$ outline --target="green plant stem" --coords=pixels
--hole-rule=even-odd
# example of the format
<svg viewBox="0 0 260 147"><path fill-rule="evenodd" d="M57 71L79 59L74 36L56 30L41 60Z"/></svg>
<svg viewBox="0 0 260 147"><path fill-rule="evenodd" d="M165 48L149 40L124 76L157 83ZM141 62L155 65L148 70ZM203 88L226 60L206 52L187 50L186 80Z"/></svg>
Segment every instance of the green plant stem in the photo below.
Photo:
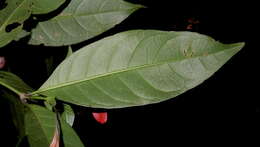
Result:
<svg viewBox="0 0 260 147"><path fill-rule="evenodd" d="M47 101L46 100L48 99L38 96L31 96L30 99L41 100Z"/></svg>

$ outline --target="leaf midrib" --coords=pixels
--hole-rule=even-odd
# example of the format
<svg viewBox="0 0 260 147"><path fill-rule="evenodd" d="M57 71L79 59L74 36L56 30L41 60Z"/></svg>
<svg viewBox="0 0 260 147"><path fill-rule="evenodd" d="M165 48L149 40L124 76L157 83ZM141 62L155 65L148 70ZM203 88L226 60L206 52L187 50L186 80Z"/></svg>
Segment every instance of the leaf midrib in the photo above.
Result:
<svg viewBox="0 0 260 147"><path fill-rule="evenodd" d="M178 60L174 59L168 60L162 62L149 64L145 64L140 66L136 66L120 70L118 70L111 72L106 73L97 75L80 80L68 82L59 85L53 86L48 88L40 89L31 93L32 95L44 92L46 91L55 89L72 85L77 84L83 82L89 81L94 79L101 78L103 77L121 73L135 70L143 68L151 67L161 65L172 62L178 62L189 59L193 59L201 57L206 57L217 53L224 52L228 50L237 49L239 50L238 46L234 46L234 47L226 49L219 51L213 52L209 54L205 55L199 55L186 58L183 58ZM236 43L237 45L241 43Z"/></svg>

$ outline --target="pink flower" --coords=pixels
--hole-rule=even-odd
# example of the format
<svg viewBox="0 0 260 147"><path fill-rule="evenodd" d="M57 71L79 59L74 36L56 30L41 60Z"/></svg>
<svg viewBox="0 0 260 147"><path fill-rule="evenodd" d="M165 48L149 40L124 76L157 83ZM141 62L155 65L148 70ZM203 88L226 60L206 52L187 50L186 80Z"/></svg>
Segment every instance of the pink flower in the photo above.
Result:
<svg viewBox="0 0 260 147"><path fill-rule="evenodd" d="M60 135L58 127L56 125L56 129L54 134L53 139L49 147L59 147L60 141Z"/></svg>
<svg viewBox="0 0 260 147"><path fill-rule="evenodd" d="M6 60L5 62L5 57L0 56L0 69L1 69L5 66Z"/></svg>

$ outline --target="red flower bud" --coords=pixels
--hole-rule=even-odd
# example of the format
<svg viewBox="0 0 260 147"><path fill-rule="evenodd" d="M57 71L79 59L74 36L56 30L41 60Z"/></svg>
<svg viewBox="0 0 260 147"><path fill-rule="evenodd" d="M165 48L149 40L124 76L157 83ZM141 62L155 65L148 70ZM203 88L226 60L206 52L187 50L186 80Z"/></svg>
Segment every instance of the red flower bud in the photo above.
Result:
<svg viewBox="0 0 260 147"><path fill-rule="evenodd" d="M97 113L98 112L93 112L92 114L96 121L100 123L101 124L105 124L107 122L108 116L107 112L103 112Z"/></svg>

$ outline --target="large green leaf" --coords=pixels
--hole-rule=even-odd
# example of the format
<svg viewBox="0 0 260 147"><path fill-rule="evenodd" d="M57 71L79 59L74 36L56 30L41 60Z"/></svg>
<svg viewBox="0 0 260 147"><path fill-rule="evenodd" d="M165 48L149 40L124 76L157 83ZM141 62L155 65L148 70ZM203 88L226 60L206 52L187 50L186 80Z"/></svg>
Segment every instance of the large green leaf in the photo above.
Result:
<svg viewBox="0 0 260 147"><path fill-rule="evenodd" d="M0 11L0 47L2 47L4 46L16 38L16 37L22 30L22 23L29 17L31 13L32 1L33 0L6 0L7 6L7 7ZM6 31L6 27L9 25L13 24L14 23L21 24L21 25L17 27L9 32Z"/></svg>
<svg viewBox="0 0 260 147"><path fill-rule="evenodd" d="M41 14L48 13L56 9L67 0L32 0L34 1L32 9L32 13L35 14Z"/></svg>
<svg viewBox="0 0 260 147"><path fill-rule="evenodd" d="M228 44L222 44L209 37L197 33L185 32L169 32L149 30L135 30L117 34L106 38L85 47L74 53L68 58L61 63L47 81L33 94L41 94L49 96L55 96L60 100L76 104L90 107L107 108L117 108L155 103L172 98L198 85L208 78L214 73L226 62L243 47L244 43Z"/></svg>
<svg viewBox="0 0 260 147"><path fill-rule="evenodd" d="M24 83L22 79L21 79L17 76L9 72L1 71L0 72L0 85L4 86L5 87L19 95L23 93L28 93L33 91L33 89L26 84L27 83Z"/></svg>
<svg viewBox="0 0 260 147"><path fill-rule="evenodd" d="M78 43L93 37L100 34L113 27L122 21L129 16L133 12L141 7L140 5L136 5L126 2L122 0L72 0L68 6L61 13L55 17L49 20L39 23L36 28L32 32L32 37L29 43L35 45L43 43L44 45L51 46L57 46L68 45Z"/></svg>
<svg viewBox="0 0 260 147"><path fill-rule="evenodd" d="M57 123L56 117L55 113L48 110L43 107L35 105L28 105L28 110L26 114L25 121L26 128L26 132L28 136L30 147L49 147L50 144L53 138ZM84 146L79 138L73 129L66 123L62 120L61 121L61 125L62 137L61 135L64 145L64 147L84 147Z"/></svg>

